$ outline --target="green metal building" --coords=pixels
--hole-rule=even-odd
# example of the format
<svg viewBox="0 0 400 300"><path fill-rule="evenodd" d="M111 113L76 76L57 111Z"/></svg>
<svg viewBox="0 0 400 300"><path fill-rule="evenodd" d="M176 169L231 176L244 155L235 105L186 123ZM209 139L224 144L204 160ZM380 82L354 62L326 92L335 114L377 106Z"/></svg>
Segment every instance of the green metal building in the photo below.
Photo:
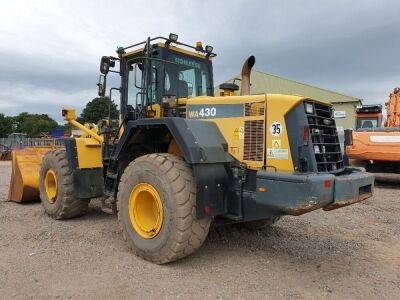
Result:
<svg viewBox="0 0 400 300"><path fill-rule="evenodd" d="M361 99L336 92L317 87L307 84L273 75L253 69L251 75L251 94L273 93L284 94L300 95L312 98L329 102L333 104L335 111L335 118L339 134L343 133L344 128L345 129L353 128L355 123L354 115L356 106L361 104ZM236 79L241 79L241 75L239 75L227 81L231 83ZM217 85L215 89L215 95L219 95L220 91ZM240 86L240 80L234 82Z"/></svg>

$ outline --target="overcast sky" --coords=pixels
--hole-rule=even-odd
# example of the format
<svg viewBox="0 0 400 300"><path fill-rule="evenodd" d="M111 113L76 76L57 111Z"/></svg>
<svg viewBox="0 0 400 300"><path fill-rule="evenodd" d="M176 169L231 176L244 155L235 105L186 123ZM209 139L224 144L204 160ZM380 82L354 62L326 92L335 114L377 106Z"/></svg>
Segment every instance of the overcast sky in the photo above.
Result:
<svg viewBox="0 0 400 300"><path fill-rule="evenodd" d="M250 55L256 55L256 69L364 99L364 103L384 103L394 87L400 85L400 16L400 1L310 1L233 1L171 1L20 1L0 0L0 112L9 115L14 115L24 111L49 114L60 122L61 106L71 106L81 110L84 104L96 96L99 60L102 55L115 55L116 46L126 46L145 39L149 36L167 35L171 32L177 33L181 41L193 44L199 40L214 46L214 50L218 55L214 62L215 84L219 83L239 73L243 60Z"/></svg>

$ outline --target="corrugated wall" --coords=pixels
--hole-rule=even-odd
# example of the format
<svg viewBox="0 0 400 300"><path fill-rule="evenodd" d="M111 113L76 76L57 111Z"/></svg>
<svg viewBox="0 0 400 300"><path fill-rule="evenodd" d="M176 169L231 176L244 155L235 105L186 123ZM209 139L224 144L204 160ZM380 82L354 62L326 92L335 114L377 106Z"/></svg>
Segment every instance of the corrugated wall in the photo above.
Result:
<svg viewBox="0 0 400 300"><path fill-rule="evenodd" d="M346 117L344 118L335 118L336 123L337 127L342 127L343 129L347 129L354 128L355 126L355 117L354 119L355 112L355 108L358 103L355 103L350 102L346 103L333 103L333 104L335 111L344 112L345 112ZM337 128L340 129L342 128Z"/></svg>

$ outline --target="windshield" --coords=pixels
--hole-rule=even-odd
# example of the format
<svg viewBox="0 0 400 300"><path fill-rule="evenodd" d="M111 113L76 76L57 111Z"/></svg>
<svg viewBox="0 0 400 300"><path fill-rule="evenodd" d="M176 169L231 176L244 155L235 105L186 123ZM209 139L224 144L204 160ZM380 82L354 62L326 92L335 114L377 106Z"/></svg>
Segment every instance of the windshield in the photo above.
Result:
<svg viewBox="0 0 400 300"><path fill-rule="evenodd" d="M165 65L164 91L165 95L175 95L179 98L191 98L189 97L212 95L211 80L209 72L209 64L205 61L191 57L175 54L169 54L166 60L173 62Z"/></svg>
<svg viewBox="0 0 400 300"><path fill-rule="evenodd" d="M374 128L378 127L378 118L358 118L357 121L357 129L362 128Z"/></svg>

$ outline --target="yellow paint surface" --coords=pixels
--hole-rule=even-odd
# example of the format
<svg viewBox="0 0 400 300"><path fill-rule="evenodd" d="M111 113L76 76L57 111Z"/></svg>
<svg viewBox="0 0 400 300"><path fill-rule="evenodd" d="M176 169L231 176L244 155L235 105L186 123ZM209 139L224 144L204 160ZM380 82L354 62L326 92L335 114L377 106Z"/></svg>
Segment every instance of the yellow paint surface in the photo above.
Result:
<svg viewBox="0 0 400 300"><path fill-rule="evenodd" d="M77 153L78 159L78 167L83 169L88 168L98 168L103 167L102 159L101 144L93 139L87 138L76 138Z"/></svg>

